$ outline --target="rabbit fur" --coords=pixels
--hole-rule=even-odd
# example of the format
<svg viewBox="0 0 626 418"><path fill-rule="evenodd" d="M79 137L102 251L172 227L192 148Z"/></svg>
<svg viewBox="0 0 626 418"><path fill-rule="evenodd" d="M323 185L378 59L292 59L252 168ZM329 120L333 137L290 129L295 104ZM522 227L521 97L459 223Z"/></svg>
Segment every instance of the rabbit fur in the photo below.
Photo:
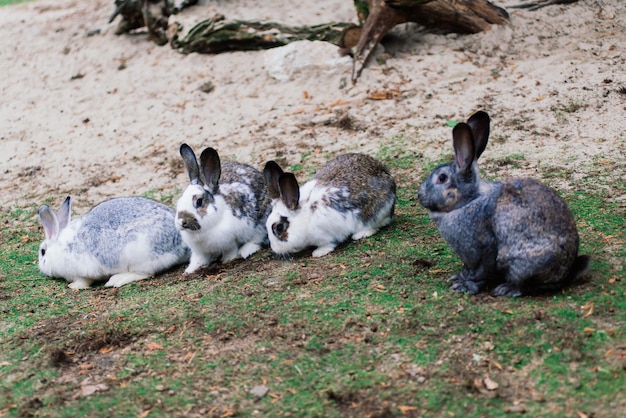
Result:
<svg viewBox="0 0 626 418"><path fill-rule="evenodd" d="M453 128L454 162L437 167L419 187L418 200L429 212L430 217L437 225L442 236L463 261L464 266L461 272L450 278L453 290L476 294L492 284L496 286L492 293L497 296L519 296L559 290L585 273L590 261L589 256L578 256L579 237L573 215L562 198L552 189L533 179L515 179L498 182L490 182L480 179L477 161L487 145L490 127L490 119L487 113L480 111L470 117L467 123L460 123Z"/></svg>
<svg viewBox="0 0 626 418"><path fill-rule="evenodd" d="M396 200L396 183L387 168L374 158L363 154L350 153L340 155L331 160L317 172L314 178L300 188L293 173L285 173L275 161L268 162L263 170L272 200L272 210L266 223L271 248L275 253L285 256L314 246L313 257L320 257L330 253L341 243L350 238L356 240L370 236L392 221Z"/></svg>
<svg viewBox="0 0 626 418"><path fill-rule="evenodd" d="M105 201L95 206L82 217L71 220L71 197L67 196L57 213L45 204L39 208L39 218L44 228L45 238L39 247L38 267L45 276L67 279L70 288L77 289L89 288L93 283L109 278L104 286L117 287L146 278L187 261L190 253L173 224L174 211L168 207L152 200L141 197L116 198Z"/></svg>
<svg viewBox="0 0 626 418"><path fill-rule="evenodd" d="M191 249L191 258L184 274L190 274L218 259L225 263L239 257L246 258L260 249L267 241L265 222L270 210L270 201L263 175L256 169L248 165L232 161L221 162L217 151L209 147L202 151L199 166L194 151L186 144L181 144L180 152L191 182L178 200L175 224L185 242Z"/></svg>

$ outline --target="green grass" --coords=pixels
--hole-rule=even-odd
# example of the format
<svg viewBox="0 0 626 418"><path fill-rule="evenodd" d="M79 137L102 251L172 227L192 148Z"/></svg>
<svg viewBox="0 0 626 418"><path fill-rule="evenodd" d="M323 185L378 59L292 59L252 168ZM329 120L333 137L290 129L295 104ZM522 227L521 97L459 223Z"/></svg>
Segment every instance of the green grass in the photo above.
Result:
<svg viewBox="0 0 626 418"><path fill-rule="evenodd" d="M9 5L23 3L32 0L0 0L0 7Z"/></svg>
<svg viewBox="0 0 626 418"><path fill-rule="evenodd" d="M614 197L626 194L624 180L607 179L601 184L579 181L564 195L579 222L582 252L593 255L593 264L588 280L557 294L517 299L494 298L486 294L471 296L451 292L445 279L460 269L461 262L440 237L425 211L415 201L415 186L407 179L416 156L404 150L402 138L394 138L377 154L397 176L399 187L397 218L391 226L361 242L344 245L326 257L314 260L308 252L291 261L277 260L266 249L244 261L210 267L200 276L185 278L182 269L119 289L96 288L78 292L69 290L65 282L42 278L35 263L41 234L35 207L3 210L0 255L0 416L110 416L187 416L462 416L467 417L516 415L560 417L580 415L610 416L626 407L624 363L626 358L624 260L626 256L623 202ZM260 384L270 391L259 400L249 391ZM173 202L176 192L145 195ZM425 161L423 175L438 163ZM523 156L512 155L512 161L523 161Z"/></svg>

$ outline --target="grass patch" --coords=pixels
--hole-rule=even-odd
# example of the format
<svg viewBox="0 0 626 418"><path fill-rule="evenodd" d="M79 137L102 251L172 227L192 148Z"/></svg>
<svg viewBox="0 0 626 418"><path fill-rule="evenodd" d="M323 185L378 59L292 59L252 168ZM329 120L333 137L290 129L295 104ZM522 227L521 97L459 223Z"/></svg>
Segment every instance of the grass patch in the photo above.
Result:
<svg viewBox="0 0 626 418"><path fill-rule="evenodd" d="M33 0L0 0L0 7L10 5L28 2Z"/></svg>
<svg viewBox="0 0 626 418"><path fill-rule="evenodd" d="M396 222L371 238L342 246L325 258L314 259L306 252L291 261L277 260L265 249L247 260L209 267L197 276L183 277L181 268L155 278L117 289L98 287L85 291L71 291L65 282L42 278L35 263L41 234L35 208L2 210L0 261L0 416L96 416L114 408L118 416L356 416L495 416L524 412L529 416L609 416L626 405L624 363L626 358L624 261L626 254L623 227L625 206L613 197L626 192L625 182L606 179L612 194L582 181L565 196L580 225L581 252L593 255L592 270L586 281L554 295L519 299L494 298L485 294L470 296L451 292L445 279L460 269L462 263L441 239L425 211L416 203L414 186L404 187L414 155L403 151L399 138L377 155L398 175L399 197ZM257 387L269 389L261 396L254 394ZM169 201L177 192L160 196ZM511 156L513 163L524 159Z"/></svg>

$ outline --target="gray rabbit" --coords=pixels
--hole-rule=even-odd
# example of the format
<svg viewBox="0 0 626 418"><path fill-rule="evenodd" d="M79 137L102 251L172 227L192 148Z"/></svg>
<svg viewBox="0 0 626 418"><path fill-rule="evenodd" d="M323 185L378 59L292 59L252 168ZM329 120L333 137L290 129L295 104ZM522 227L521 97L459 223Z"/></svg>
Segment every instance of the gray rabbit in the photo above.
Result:
<svg viewBox="0 0 626 418"><path fill-rule="evenodd" d="M162 204L142 197L113 198L100 203L80 218L71 219L71 197L67 196L57 213L47 205L42 205L39 209L39 217L44 229L45 239L40 245L38 266L41 272L47 276L67 279L71 289L88 289L93 283L107 279L106 287L119 287L164 271L189 260L190 250L182 241L180 233L174 226L174 210Z"/></svg>
<svg viewBox="0 0 626 418"><path fill-rule="evenodd" d="M515 179L499 182L490 182L480 179L477 161L487 145L490 127L490 119L487 113L480 111L470 117L467 123L459 123L453 130L454 161L436 168L422 184L419 189L418 198L436 224L442 236L460 257L464 264L462 271L450 278L453 290L475 294L481 291L491 284L497 285L493 291L494 296L519 296L559 290L584 274L589 266L590 257L578 255L579 238L573 215L561 197L552 189L533 179Z"/></svg>

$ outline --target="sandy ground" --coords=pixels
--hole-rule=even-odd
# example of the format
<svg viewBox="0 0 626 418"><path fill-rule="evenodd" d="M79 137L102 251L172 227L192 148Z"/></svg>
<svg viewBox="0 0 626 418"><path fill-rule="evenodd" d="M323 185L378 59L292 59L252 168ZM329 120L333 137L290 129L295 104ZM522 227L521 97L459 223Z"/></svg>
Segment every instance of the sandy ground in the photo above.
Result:
<svg viewBox="0 0 626 418"><path fill-rule="evenodd" d="M423 175L423 162L443 159L451 152L449 120L463 120L480 108L492 115L492 139L483 159L488 162L522 154L525 164L515 169L508 166L491 175L540 175L540 168L554 167L575 178L587 175L593 167L606 167L607 175L624 178L626 155L626 13L620 0L583 0L571 5L546 7L537 12L509 9L511 24L470 36L430 34L413 25L399 25L354 86L350 83L350 64L333 50L328 53L328 66L321 60L292 73L286 81L273 78L268 60L276 51L233 52L218 55L180 54L168 46L160 47L149 41L144 32L115 37L116 22L108 24L114 1L42 0L0 8L0 163L0 207L33 207L48 198L59 205L67 193L75 196L75 212L84 212L88 206L109 197L183 189L187 182L177 149L185 141L197 150L211 145L225 158L234 158L261 168L266 160L278 157L287 164L307 163L318 166L335 153L352 150L375 154L381 146L404 150L415 157L415 169L405 187L415 187ZM312 24L333 21L357 21L350 0L317 0L295 10L287 0L268 1L220 0L192 8L174 17L189 29L192 23L219 12L231 18L262 19L291 24ZM216 87L207 94L199 88L209 81ZM495 3L504 7L521 1L505 0ZM571 178L562 178L559 187L568 188Z"/></svg>

